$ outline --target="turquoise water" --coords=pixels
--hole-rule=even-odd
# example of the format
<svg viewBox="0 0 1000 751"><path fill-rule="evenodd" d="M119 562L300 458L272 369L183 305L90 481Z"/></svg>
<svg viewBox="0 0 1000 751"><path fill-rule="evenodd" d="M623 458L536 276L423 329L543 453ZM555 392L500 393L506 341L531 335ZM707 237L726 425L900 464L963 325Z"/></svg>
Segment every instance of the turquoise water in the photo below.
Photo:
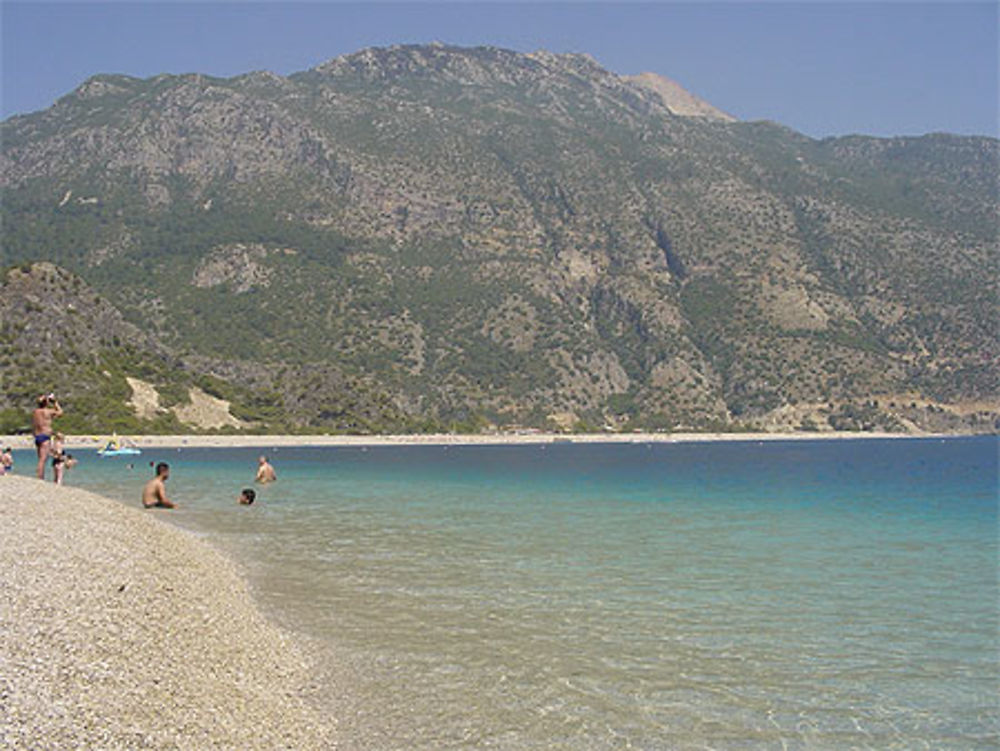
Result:
<svg viewBox="0 0 1000 751"><path fill-rule="evenodd" d="M86 452L68 480L135 505L151 459L172 462L170 489L183 508L169 517L231 553L244 567L263 606L279 623L299 633L321 657L322 700L343 731L343 748L776 749L996 749L1000 740L1000 640L998 636L997 439L976 439L699 444L281 449L270 453L280 477L250 509L235 506L236 495L252 479L258 450L173 450L145 455L132 472L124 460L101 460Z"/></svg>

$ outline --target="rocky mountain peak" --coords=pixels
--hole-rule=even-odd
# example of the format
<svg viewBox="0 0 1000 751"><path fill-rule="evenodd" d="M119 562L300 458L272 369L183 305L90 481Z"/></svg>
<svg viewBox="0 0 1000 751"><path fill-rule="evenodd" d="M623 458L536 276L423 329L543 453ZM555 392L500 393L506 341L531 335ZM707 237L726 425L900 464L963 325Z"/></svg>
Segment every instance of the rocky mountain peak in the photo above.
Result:
<svg viewBox="0 0 1000 751"><path fill-rule="evenodd" d="M725 122L735 122L737 118L719 109L688 91L678 83L664 76L650 72L646 72L633 76L624 76L625 80L642 88L658 95L669 110L676 115L692 117L698 117Z"/></svg>
<svg viewBox="0 0 1000 751"><path fill-rule="evenodd" d="M341 77L357 77L367 81L386 81L416 77L436 77L440 80L448 80L475 83L491 79L504 68L518 67L525 56L518 53L490 46L472 47L458 47L438 42L426 45L395 45L387 47L372 47L350 54L339 56L317 66L312 71L326 76Z"/></svg>
<svg viewBox="0 0 1000 751"><path fill-rule="evenodd" d="M464 47L435 42L427 45L395 45L388 47L374 47L338 57L316 66L309 72L336 78L355 78L368 82L390 83L411 80L432 80L437 83L456 83L465 85L520 84L535 82L548 77L565 75L588 76L596 79L613 76L589 56L581 54L559 54L543 51L527 54L492 46Z"/></svg>
<svg viewBox="0 0 1000 751"><path fill-rule="evenodd" d="M89 78L74 90L70 95L78 100L85 100L99 98L112 94L128 93L141 80L130 76L114 74L99 74Z"/></svg>
<svg viewBox="0 0 1000 751"><path fill-rule="evenodd" d="M322 63L303 75L339 81L353 80L366 85L402 85L426 82L484 87L497 86L517 87L526 92L551 93L558 90L591 89L599 99L614 98L631 106L668 112L681 116L693 116L731 123L736 119L701 99L670 79L651 73L634 76L620 76L606 69L590 55L583 53L556 53L546 50L524 53L492 46L462 47L434 42L426 45L399 45L369 48Z"/></svg>

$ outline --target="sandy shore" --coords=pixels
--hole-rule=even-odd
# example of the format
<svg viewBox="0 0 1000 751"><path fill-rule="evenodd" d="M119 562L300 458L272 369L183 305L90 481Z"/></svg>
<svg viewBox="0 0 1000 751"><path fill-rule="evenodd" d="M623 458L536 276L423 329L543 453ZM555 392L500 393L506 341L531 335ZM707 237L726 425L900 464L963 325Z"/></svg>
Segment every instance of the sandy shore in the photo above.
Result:
<svg viewBox="0 0 1000 751"><path fill-rule="evenodd" d="M161 512L132 509L83 491L10 475L0 481L0 747L15 749L314 749L334 747L330 730L324 727L308 703L308 665L294 644L260 615L233 563L198 539L155 518Z"/></svg>
<svg viewBox="0 0 1000 751"><path fill-rule="evenodd" d="M601 443L687 443L733 441L793 441L891 438L895 439L941 437L930 434L880 433L870 432L804 432L800 433L625 433L569 434L543 433L499 434L353 435L148 435L130 436L130 440L140 448L211 447L262 447L328 446L337 447L360 446L439 445L523 445L553 443L595 444ZM108 436L67 436L67 446L71 448L100 448ZM31 436L9 436L0 440L6 446L23 449L33 447Z"/></svg>

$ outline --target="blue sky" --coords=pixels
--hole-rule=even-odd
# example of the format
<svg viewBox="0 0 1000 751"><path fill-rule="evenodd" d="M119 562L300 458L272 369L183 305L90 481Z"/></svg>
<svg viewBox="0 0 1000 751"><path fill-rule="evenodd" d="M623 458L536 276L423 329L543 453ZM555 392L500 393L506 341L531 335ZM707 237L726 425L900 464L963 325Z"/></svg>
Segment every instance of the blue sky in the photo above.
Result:
<svg viewBox="0 0 1000 751"><path fill-rule="evenodd" d="M91 75L108 71L145 77L163 73L201 72L225 77L260 68L288 74L367 46L438 41L464 45L490 44L524 51L587 52L612 71L625 74L652 71L671 77L695 93L742 119L772 119L815 137L853 133L888 135L937 132L998 135L998 12L996 2L906 3L739 2L725 3L332 3L162 2L60 3L3 1L2 6L2 117L44 108Z"/></svg>

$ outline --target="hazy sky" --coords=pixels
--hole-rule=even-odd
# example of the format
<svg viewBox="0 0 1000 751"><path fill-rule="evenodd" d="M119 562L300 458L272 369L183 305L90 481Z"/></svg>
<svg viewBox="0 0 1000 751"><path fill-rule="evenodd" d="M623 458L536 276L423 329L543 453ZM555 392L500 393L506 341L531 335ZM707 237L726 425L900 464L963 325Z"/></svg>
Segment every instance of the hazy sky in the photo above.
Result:
<svg viewBox="0 0 1000 751"><path fill-rule="evenodd" d="M438 41L463 45L489 44L524 51L587 52L612 71L624 74L652 71L671 77L695 93L741 119L771 119L816 137L849 133L888 135L941 131L998 135L998 11L996 2L954 3L746 3L408 3L164 2L59 3L3 1L2 6L2 117L44 108L97 72L113 72L145 77L163 73L200 72L224 77L262 68L286 75L368 46Z"/></svg>

